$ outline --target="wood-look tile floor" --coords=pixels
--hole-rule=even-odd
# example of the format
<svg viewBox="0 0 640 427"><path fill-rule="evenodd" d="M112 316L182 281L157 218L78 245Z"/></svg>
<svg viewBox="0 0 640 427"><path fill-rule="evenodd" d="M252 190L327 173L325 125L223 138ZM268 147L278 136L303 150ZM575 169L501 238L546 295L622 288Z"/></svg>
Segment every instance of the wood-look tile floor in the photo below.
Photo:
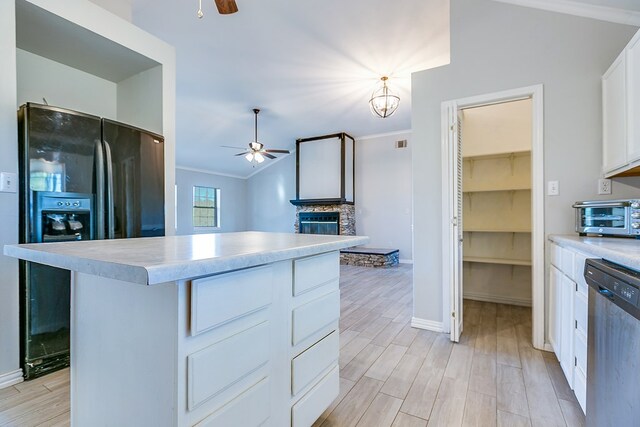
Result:
<svg viewBox="0 0 640 427"><path fill-rule="evenodd" d="M460 344L451 344L448 335L410 328L412 308L411 267L403 265L390 269L377 269L343 266L341 283L340 356L340 395L313 427L374 426L411 427L438 426L584 426L584 417L554 355L533 349L531 345L531 312L526 308L465 300L464 332ZM0 390L0 426L69 426L69 372L64 370L45 377Z"/></svg>

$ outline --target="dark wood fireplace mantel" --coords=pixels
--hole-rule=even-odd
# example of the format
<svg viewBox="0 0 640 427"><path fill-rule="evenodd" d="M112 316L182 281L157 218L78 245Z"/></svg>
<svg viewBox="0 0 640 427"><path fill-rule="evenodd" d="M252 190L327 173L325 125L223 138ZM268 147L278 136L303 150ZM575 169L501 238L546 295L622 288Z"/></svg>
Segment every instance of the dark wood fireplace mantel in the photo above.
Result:
<svg viewBox="0 0 640 427"><path fill-rule="evenodd" d="M351 136L344 132L307 138L301 138L296 140L296 198L289 201L296 206L325 205L354 205L355 199L355 158L356 152L355 139ZM301 152L305 147L309 146L314 142L335 139L338 144L340 168L339 173L339 188L336 188L337 191L321 192L314 194L307 192L301 192L301 170L305 165L301 165ZM327 198L300 198L302 194L302 197L325 196L336 196ZM321 176L314 176L312 180L322 179Z"/></svg>
<svg viewBox="0 0 640 427"><path fill-rule="evenodd" d="M300 199L290 200L290 203L296 206L324 205L340 205L344 204L349 205L354 205L354 202L346 201L345 199L337 198L329 198L325 199Z"/></svg>

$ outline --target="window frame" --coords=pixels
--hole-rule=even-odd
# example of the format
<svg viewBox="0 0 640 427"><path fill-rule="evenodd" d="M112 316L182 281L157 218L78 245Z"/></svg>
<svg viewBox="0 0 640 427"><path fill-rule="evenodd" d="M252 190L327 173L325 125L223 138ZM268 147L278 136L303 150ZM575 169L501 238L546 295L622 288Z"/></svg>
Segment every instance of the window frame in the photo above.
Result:
<svg viewBox="0 0 640 427"><path fill-rule="evenodd" d="M220 216L220 188L204 185L193 185L192 192L192 198L191 215L192 227L195 229L221 229ZM213 209L214 215L213 214L214 225L196 225L196 209ZM196 195L198 189L205 189L206 191L213 190L213 201L214 205L213 207L197 205L196 197L199 197L198 201L202 202L203 199L201 195ZM206 195L204 199L210 199ZM206 218L205 216L200 218Z"/></svg>

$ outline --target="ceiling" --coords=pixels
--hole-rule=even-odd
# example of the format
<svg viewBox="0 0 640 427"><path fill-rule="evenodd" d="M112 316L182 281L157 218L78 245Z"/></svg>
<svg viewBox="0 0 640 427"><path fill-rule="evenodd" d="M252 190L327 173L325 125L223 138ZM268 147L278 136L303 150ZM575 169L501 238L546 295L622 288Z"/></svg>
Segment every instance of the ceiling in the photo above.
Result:
<svg viewBox="0 0 640 427"><path fill-rule="evenodd" d="M198 0L131 0L133 23L177 48L177 137L176 154L178 166L244 177L248 176L273 163L251 164L242 157L233 156L240 150L219 147L224 144L243 148L253 140L253 108L260 108L259 139L268 148L295 149L295 139L344 131L357 137L411 129L410 76L413 72L449 63L449 0L326 0L311 2L287 0L237 0L239 13L223 16L218 14L212 0L203 0L204 19L197 19ZM400 108L391 118L377 119L369 111L368 100L382 75L389 75L389 86L401 96ZM639 13L640 0L570 0L562 3L604 6ZM504 2L545 9L556 4L547 0L497 0Z"/></svg>
<svg viewBox="0 0 640 427"><path fill-rule="evenodd" d="M640 1L636 0L574 0L580 3L590 4L592 5L610 7L620 9L630 10L635 11L640 11Z"/></svg>
<svg viewBox="0 0 640 427"><path fill-rule="evenodd" d="M274 161L254 165L233 154L241 151L219 147L225 145L244 147L253 140L253 108L260 108L259 139L267 148L295 149L295 139L344 131L354 136L363 136L411 129L410 73L449 63L449 0L324 0L320 1L264 0L237 0L239 13L223 16L218 14L211 0L203 0L204 19L196 18L198 0L133 0L133 20L134 24L175 46L177 58L177 135L176 153L178 166L246 177ZM369 110L368 101L382 74L390 76L389 85L402 99L394 116L384 119L374 117Z"/></svg>

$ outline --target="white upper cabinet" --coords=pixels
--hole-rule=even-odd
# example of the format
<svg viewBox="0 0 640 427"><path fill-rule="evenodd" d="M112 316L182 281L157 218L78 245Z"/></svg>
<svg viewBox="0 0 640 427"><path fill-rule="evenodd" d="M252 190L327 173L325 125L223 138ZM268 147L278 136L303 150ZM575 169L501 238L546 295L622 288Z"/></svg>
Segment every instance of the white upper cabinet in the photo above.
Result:
<svg viewBox="0 0 640 427"><path fill-rule="evenodd" d="M618 57L606 73L602 76L603 104L603 169L605 174L627 165L626 101L625 86L626 64L625 55L623 51Z"/></svg>
<svg viewBox="0 0 640 427"><path fill-rule="evenodd" d="M619 176L640 175L640 122L636 119L640 113L640 30L629 43L607 71L602 77L603 89L603 172L606 177Z"/></svg>
<svg viewBox="0 0 640 427"><path fill-rule="evenodd" d="M640 116L640 32L638 32L627 46L626 53L627 98L627 145L627 157L630 162L634 162L640 159L640 120L638 119Z"/></svg>

